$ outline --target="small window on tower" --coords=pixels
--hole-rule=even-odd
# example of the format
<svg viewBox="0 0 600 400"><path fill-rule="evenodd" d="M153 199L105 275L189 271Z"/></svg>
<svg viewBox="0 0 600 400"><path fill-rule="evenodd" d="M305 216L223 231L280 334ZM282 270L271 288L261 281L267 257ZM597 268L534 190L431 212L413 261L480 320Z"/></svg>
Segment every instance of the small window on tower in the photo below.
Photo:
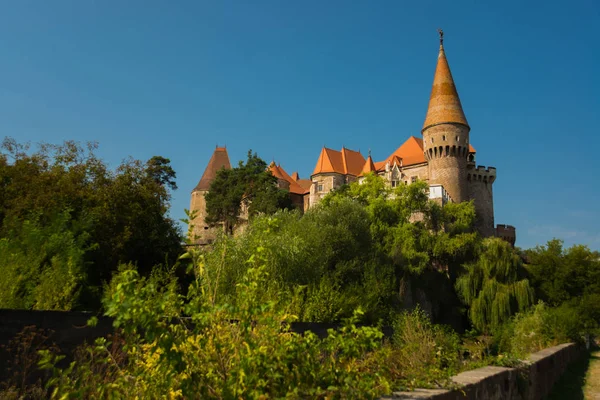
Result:
<svg viewBox="0 0 600 400"><path fill-rule="evenodd" d="M416 176L412 176L411 179L411 183L415 183L417 181L417 177Z"/></svg>
<svg viewBox="0 0 600 400"><path fill-rule="evenodd" d="M320 183L317 187L317 191L321 192L322 190L323 192L323 185L321 184Z"/></svg>
<svg viewBox="0 0 600 400"><path fill-rule="evenodd" d="M460 141L460 137L458 135L456 138L457 143L458 142Z"/></svg>
<svg viewBox="0 0 600 400"><path fill-rule="evenodd" d="M434 143L434 138L431 138L431 143Z"/></svg>
<svg viewBox="0 0 600 400"><path fill-rule="evenodd" d="M446 137L444 134L442 137L443 142L444 141L446 141Z"/></svg>

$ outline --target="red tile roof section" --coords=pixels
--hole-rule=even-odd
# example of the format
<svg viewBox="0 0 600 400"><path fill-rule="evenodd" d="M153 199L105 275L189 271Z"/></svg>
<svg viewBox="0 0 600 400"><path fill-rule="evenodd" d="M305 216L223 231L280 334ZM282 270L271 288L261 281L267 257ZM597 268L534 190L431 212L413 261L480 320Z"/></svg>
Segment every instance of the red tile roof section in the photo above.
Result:
<svg viewBox="0 0 600 400"><path fill-rule="evenodd" d="M385 163L389 161L392 166L395 158L396 157L400 158L403 166L405 166L422 163L426 162L423 151L423 143L422 139L412 136L411 136L395 151L385 160L383 162L383 167L385 167Z"/></svg>
<svg viewBox="0 0 600 400"><path fill-rule="evenodd" d="M273 161L268 168L274 176L280 179L287 181L290 185L290 190L289 188L290 193L300 194L302 195L310 191L303 187L296 182L280 165L276 165Z"/></svg>
<svg viewBox="0 0 600 400"><path fill-rule="evenodd" d="M377 171L380 172L384 171L385 170L385 166L386 162L385 160L383 161L375 162L374 164Z"/></svg>
<svg viewBox="0 0 600 400"><path fill-rule="evenodd" d="M320 155L312 175L315 175L321 173L337 173L346 175L347 174L357 176L361 173L365 160L360 152L355 151L344 148L340 151L338 151L323 147Z"/></svg>
<svg viewBox="0 0 600 400"><path fill-rule="evenodd" d="M227 151L225 147L217 147L213 153L203 174L199 182L193 191L204 190L209 190L210 186L212 182L215 178L218 171L222 168L231 169L231 166Z"/></svg>
<svg viewBox="0 0 600 400"><path fill-rule="evenodd" d="M311 187L313 183L311 180L307 179L298 179L297 182L300 186L306 190L306 192L309 192Z"/></svg>

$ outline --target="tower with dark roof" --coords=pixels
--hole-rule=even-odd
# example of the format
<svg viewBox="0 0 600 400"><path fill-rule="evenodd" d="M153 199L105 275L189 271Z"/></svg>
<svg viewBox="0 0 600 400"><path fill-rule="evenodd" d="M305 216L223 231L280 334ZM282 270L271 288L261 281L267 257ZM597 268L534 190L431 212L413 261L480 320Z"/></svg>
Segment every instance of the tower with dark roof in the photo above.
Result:
<svg viewBox="0 0 600 400"><path fill-rule="evenodd" d="M191 193L190 212L196 212L196 217L193 223L194 226L191 239L200 244L209 244L216 238L218 227L211 227L205 222L206 216L206 205L205 196L208 192L212 183L215 178L218 171L223 168L230 170L231 166L226 147L217 147L213 153L205 170L200 180Z"/></svg>

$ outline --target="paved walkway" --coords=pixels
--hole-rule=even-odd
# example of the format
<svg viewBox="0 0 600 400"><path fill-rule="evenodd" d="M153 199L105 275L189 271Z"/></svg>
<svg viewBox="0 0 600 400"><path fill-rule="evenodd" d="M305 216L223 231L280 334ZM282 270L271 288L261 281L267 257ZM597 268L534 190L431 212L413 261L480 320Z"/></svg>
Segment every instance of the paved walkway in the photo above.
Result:
<svg viewBox="0 0 600 400"><path fill-rule="evenodd" d="M596 351L590 355L589 365L586 376L584 390L584 395L586 400L600 400L600 351Z"/></svg>

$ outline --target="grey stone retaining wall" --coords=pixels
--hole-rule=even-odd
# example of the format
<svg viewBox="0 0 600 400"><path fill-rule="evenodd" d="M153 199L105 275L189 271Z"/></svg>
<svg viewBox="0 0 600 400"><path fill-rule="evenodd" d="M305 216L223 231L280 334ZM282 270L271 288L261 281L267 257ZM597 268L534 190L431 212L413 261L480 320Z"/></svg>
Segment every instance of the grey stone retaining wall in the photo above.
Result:
<svg viewBox="0 0 600 400"><path fill-rule="evenodd" d="M536 400L544 398L549 394L554 384L562 376L569 364L581 357L582 349L574 343L567 343L542 350L529 356L522 368L507 368L490 366L460 373L451 379L461 386L461 390L418 389L412 392L396 392L384 399L427 400L473 400L477 399L496 400L504 399L517 400Z"/></svg>

